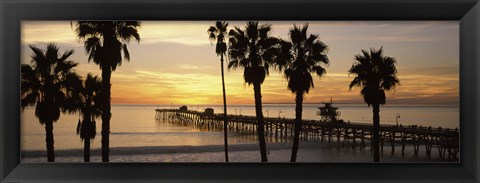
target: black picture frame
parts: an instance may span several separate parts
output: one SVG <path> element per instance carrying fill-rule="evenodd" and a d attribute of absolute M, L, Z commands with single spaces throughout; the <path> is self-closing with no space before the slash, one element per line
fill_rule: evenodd
<path fill-rule="evenodd" d="M 0 0 L 0 37 L 1 43 L 0 56 L 0 182 L 180 182 L 402 182 L 478 182 L 480 173 L 479 148 L 479 99 L 480 69 L 479 65 L 480 29 L 480 5 L 478 0 L 258 0 L 158 0 L 34 0 Z M 109 20 L 112 19 L 145 20 L 303 20 L 460 20 L 460 130 L 461 134 L 460 163 L 340 163 L 206 163 L 49 163 L 20 163 L 20 76 L 20 24 L 22 20 Z"/>

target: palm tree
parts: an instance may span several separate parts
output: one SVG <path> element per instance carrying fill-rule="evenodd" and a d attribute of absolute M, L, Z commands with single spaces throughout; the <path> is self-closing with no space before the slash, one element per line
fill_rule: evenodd
<path fill-rule="evenodd" d="M 362 50 L 363 55 L 355 55 L 355 62 L 349 70 L 348 73 L 354 75 L 355 77 L 351 82 L 349 86 L 350 91 L 355 86 L 362 88 L 360 92 L 364 99 L 364 102 L 373 107 L 373 127 L 372 131 L 373 135 L 374 155 L 374 162 L 379 162 L 379 132 L 380 120 L 379 111 L 380 113 L 379 105 L 386 103 L 385 91 L 394 90 L 399 83 L 399 79 L 397 77 L 396 61 L 393 57 L 383 56 L 383 46 L 378 50 L 370 49 L 370 52 Z"/>
<path fill-rule="evenodd" d="M 227 48 L 225 41 L 225 36 L 227 33 L 227 29 L 228 23 L 219 21 L 217 21 L 215 25 L 216 26 L 211 26 L 208 30 L 210 40 L 214 41 L 215 39 L 217 40 L 216 47 L 216 51 L 215 49 L 216 54 L 221 56 L 220 62 L 221 62 L 222 87 L 223 91 L 224 116 L 224 135 L 225 155 L 225 161 L 228 162 L 228 151 L 227 130 L 227 116 L 226 95 L 225 89 L 224 74 L 224 56 L 226 52 Z"/>
<path fill-rule="evenodd" d="M 95 118 L 101 117 L 101 109 L 100 105 L 102 102 L 102 98 L 100 97 L 101 89 L 101 80 L 97 76 L 93 76 L 89 74 L 84 82 L 79 78 L 71 77 L 67 79 L 72 85 L 71 92 L 70 96 L 72 96 L 67 102 L 65 110 L 70 113 L 80 112 L 82 116 L 83 120 L 78 122 L 77 129 L 77 133 L 84 142 L 84 162 L 90 162 L 90 140 L 95 138 L 96 134 L 96 125 Z"/>
<path fill-rule="evenodd" d="M 265 77 L 269 74 L 269 67 L 273 62 L 278 51 L 278 46 L 279 40 L 268 35 L 272 25 L 258 25 L 258 21 L 251 21 L 246 24 L 245 31 L 238 27 L 236 27 L 229 32 L 229 56 L 230 60 L 228 66 L 229 69 L 235 69 L 240 67 L 244 68 L 244 80 L 248 85 L 253 84 L 255 104 L 256 116 L 258 123 L 257 132 L 259 137 L 259 141 L 261 157 L 261 162 L 267 162 L 266 144 L 264 134 L 264 119 L 262 110 L 261 91 L 261 85 L 264 81 Z"/>
<path fill-rule="evenodd" d="M 35 115 L 43 126 L 45 124 L 47 157 L 48 162 L 55 162 L 54 146 L 53 123 L 59 119 L 61 110 L 64 106 L 65 102 L 68 97 L 66 89 L 70 83 L 66 82 L 66 78 L 76 75 L 74 69 L 78 64 L 67 59 L 75 52 L 73 50 L 69 50 L 63 53 L 63 55 L 59 56 L 59 49 L 54 43 L 49 43 L 44 51 L 32 45 L 29 46 L 33 52 L 32 56 L 31 65 L 27 64 L 21 64 L 21 104 L 22 110 L 28 106 L 35 106 Z"/>
<path fill-rule="evenodd" d="M 78 38 L 84 41 L 84 47 L 89 56 L 88 60 L 93 62 L 98 65 L 102 71 L 102 89 L 100 94 L 104 100 L 102 106 L 102 162 L 109 162 L 109 135 L 111 112 L 110 95 L 111 97 L 111 85 L 110 83 L 112 71 L 115 71 L 117 67 L 121 65 L 123 59 L 128 60 L 130 60 L 130 55 L 127 48 L 129 41 L 133 38 L 139 42 L 140 38 L 137 28 L 141 26 L 139 21 L 78 21 L 76 27 L 76 31 Z M 122 57 L 122 50 L 123 52 L 123 58 Z"/>
<path fill-rule="evenodd" d="M 315 34 L 307 35 L 308 24 L 306 24 L 302 27 L 294 25 L 294 26 L 289 32 L 290 41 L 282 41 L 281 59 L 278 59 L 278 65 L 280 70 L 284 70 L 284 75 L 288 82 L 288 87 L 292 93 L 296 94 L 295 99 L 296 104 L 295 111 L 296 115 L 295 124 L 294 138 L 291 157 L 291 162 L 295 162 L 296 160 L 299 143 L 299 136 L 302 126 L 302 104 L 304 95 L 309 92 L 310 89 L 314 87 L 313 78 L 311 73 L 315 73 L 317 76 L 321 77 L 325 75 L 326 71 L 322 66 L 322 64 L 328 65 L 329 61 L 327 54 L 327 46 L 319 40 L 319 36 Z"/>

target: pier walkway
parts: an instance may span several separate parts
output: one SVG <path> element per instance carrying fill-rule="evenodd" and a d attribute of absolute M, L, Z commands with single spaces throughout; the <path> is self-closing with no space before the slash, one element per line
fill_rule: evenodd
<path fill-rule="evenodd" d="M 431 153 L 433 149 L 438 150 L 438 155 L 443 159 L 458 161 L 459 143 L 459 133 L 458 129 L 436 128 L 416 126 L 388 125 L 380 125 L 380 144 L 381 152 L 390 146 L 392 155 L 395 151 L 395 146 L 401 146 L 402 157 L 405 153 L 405 145 L 413 146 L 414 155 L 417 156 L 420 148 L 424 148 L 427 157 L 431 157 Z M 371 141 L 372 137 L 372 124 L 345 122 L 323 122 L 316 120 L 303 120 L 300 139 L 304 141 L 315 141 L 329 143 L 335 142 L 340 143 L 345 147 L 347 145 L 353 148 L 365 148 L 366 145 L 372 145 Z M 207 114 L 203 112 L 189 110 L 171 109 L 156 109 L 155 119 L 160 120 L 212 130 L 223 130 L 223 114 Z M 265 118 L 265 136 L 276 141 L 288 141 L 293 139 L 294 127 L 294 119 L 280 118 Z M 228 131 L 243 134 L 256 135 L 256 116 L 228 115 Z"/>

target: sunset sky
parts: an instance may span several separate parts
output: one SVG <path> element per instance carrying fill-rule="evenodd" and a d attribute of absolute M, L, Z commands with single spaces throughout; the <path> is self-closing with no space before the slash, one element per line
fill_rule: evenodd
<path fill-rule="evenodd" d="M 364 103 L 358 88 L 348 90 L 348 84 L 354 78 L 346 73 L 354 61 L 354 55 L 361 53 L 361 49 L 384 47 L 384 55 L 396 58 L 397 62 L 398 77 L 401 83 L 395 91 L 387 94 L 387 104 L 412 104 L 429 105 L 436 104 L 459 105 L 459 25 L 457 21 L 416 21 L 412 22 L 400 21 L 324 21 L 320 22 L 309 22 L 309 34 L 318 34 L 321 40 L 329 47 L 328 52 L 330 63 L 326 68 L 327 74 L 322 78 L 314 77 L 315 88 L 305 96 L 304 103 L 320 103 L 332 99 L 337 103 Z M 122 64 L 112 75 L 112 104 L 222 104 L 222 97 L 220 66 L 220 58 L 215 55 L 215 47 L 208 38 L 207 29 L 216 22 L 212 21 L 175 22 L 171 21 L 143 21 L 139 32 L 141 39 L 140 44 L 133 40 L 128 46 L 131 60 Z M 22 26 L 22 63 L 30 63 L 32 52 L 27 45 L 32 45 L 45 49 L 47 43 L 54 42 L 60 47 L 61 53 L 69 49 L 76 50 L 71 59 L 81 64 L 75 70 L 84 77 L 89 73 L 102 76 L 98 65 L 87 62 L 87 55 L 83 47 L 83 42 L 79 41 L 69 21 L 23 21 Z M 228 104 L 254 104 L 253 87 L 244 83 L 241 69 L 228 71 L 225 66 L 225 78 Z M 279 71 L 272 69 L 262 86 L 263 103 L 294 103 L 294 95 L 287 89 L 287 81 Z M 260 21 L 272 25 L 272 30 L 270 35 L 287 39 L 289 29 L 295 24 L 301 25 L 307 22 L 277 21 L 270 22 Z M 235 26 L 245 27 L 246 21 L 229 21 L 229 29 Z"/>

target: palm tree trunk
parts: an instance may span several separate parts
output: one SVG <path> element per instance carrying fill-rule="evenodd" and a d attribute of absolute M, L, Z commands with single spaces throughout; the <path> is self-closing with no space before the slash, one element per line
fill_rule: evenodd
<path fill-rule="evenodd" d="M 84 141 L 84 162 L 90 162 L 90 138 L 85 138 Z"/>
<path fill-rule="evenodd" d="M 48 121 L 45 123 L 46 139 L 47 157 L 47 161 L 49 162 L 53 162 L 55 161 L 54 146 L 53 126 L 53 122 L 52 121 Z"/>
<path fill-rule="evenodd" d="M 224 65 L 223 54 L 221 54 L 221 66 L 222 84 L 223 96 L 224 114 L 224 137 L 225 161 L 228 162 L 229 162 L 228 155 L 228 147 L 227 126 L 228 125 L 227 120 L 227 114 L 226 97 L 226 92 L 224 78 Z"/>
<path fill-rule="evenodd" d="M 379 133 L 380 119 L 379 112 L 380 112 L 379 108 L 379 104 L 373 104 L 373 128 L 372 132 L 373 134 L 374 152 L 374 162 L 379 162 L 380 155 L 379 152 Z"/>
<path fill-rule="evenodd" d="M 255 101 L 256 117 L 258 121 L 258 125 L 257 130 L 259 141 L 260 148 L 261 160 L 263 162 L 267 162 L 266 144 L 265 140 L 264 131 L 264 121 L 262 109 L 262 104 L 261 97 L 262 99 L 261 92 L 261 84 L 259 83 L 254 83 L 254 93 Z"/>
<path fill-rule="evenodd" d="M 101 93 L 103 102 L 102 109 L 102 141 L 101 139 L 102 145 L 102 162 L 109 162 L 109 134 L 111 113 L 110 110 L 111 110 L 110 101 L 111 91 L 110 93 L 111 87 L 110 81 L 111 77 L 111 72 L 110 67 L 103 67 L 102 70 L 102 89 Z"/>
<path fill-rule="evenodd" d="M 296 162 L 296 160 L 299 144 L 299 137 L 301 129 L 302 121 L 302 110 L 303 96 L 301 92 L 297 91 L 296 93 L 296 97 L 295 102 L 296 100 L 295 114 L 296 118 L 295 119 L 294 133 L 293 148 L 292 146 L 291 162 Z"/>
<path fill-rule="evenodd" d="M 88 111 L 84 117 L 84 121 L 82 124 L 82 129 L 81 136 L 82 134 L 85 136 L 81 137 L 83 136 L 80 137 L 83 138 L 84 142 L 84 162 L 90 162 L 90 138 L 92 135 L 91 126 L 92 128 L 92 122 L 90 114 L 89 115 Z"/>

